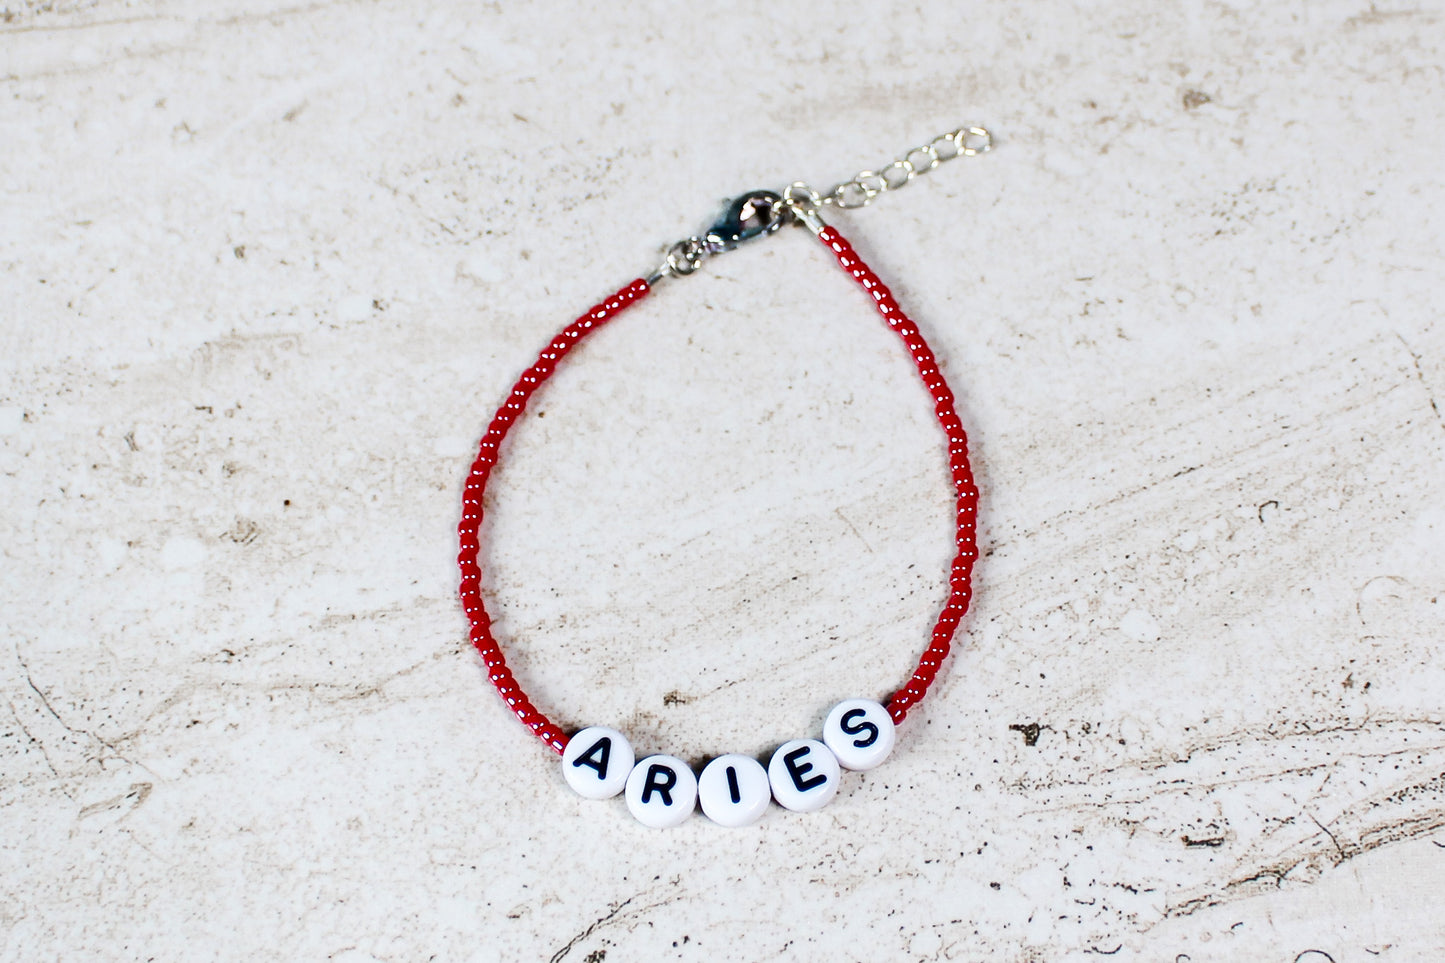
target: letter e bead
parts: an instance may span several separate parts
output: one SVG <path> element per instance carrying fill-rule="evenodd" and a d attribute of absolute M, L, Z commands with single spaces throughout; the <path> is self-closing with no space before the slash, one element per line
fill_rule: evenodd
<path fill-rule="evenodd" d="M 840 773 L 838 761 L 825 744 L 812 739 L 799 739 L 786 742 L 774 752 L 769 762 L 768 773 L 773 795 L 779 804 L 790 810 L 804 812 L 820 809 L 833 799 L 839 785 Z"/>

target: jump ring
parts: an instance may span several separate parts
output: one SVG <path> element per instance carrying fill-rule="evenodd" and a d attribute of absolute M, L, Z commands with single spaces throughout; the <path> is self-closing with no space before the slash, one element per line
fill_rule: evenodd
<path fill-rule="evenodd" d="M 666 262 L 674 276 L 688 276 L 700 268 L 706 251 L 705 245 L 699 238 L 693 237 L 674 243 L 668 251 Z"/>
<path fill-rule="evenodd" d="M 926 173 L 936 168 L 941 160 L 935 148 L 930 144 L 911 149 L 905 154 L 903 159 L 908 162 L 920 173 Z M 927 158 L 927 165 L 913 164 L 912 157 L 922 155 Z"/>
<path fill-rule="evenodd" d="M 959 130 L 955 139 L 960 154 L 967 156 L 973 156 L 991 150 L 993 145 L 992 134 L 987 129 L 979 127 L 970 127 Z"/>
<path fill-rule="evenodd" d="M 783 194 L 784 201 L 791 207 L 799 209 L 814 211 L 825 202 L 817 191 L 803 181 L 797 181 L 787 187 Z M 811 207 L 804 207 L 805 203 Z"/>
<path fill-rule="evenodd" d="M 890 185 L 884 177 L 873 171 L 863 171 L 856 175 L 853 181 L 867 193 L 869 200 L 888 189 Z"/>
<path fill-rule="evenodd" d="M 880 173 L 887 189 L 894 189 L 902 186 L 912 180 L 917 171 L 907 158 L 904 158 L 893 162 Z M 896 170 L 899 174 L 893 174 Z"/>
<path fill-rule="evenodd" d="M 938 158 L 940 163 L 958 157 L 960 153 L 958 139 L 964 132 L 960 129 L 936 137 L 930 142 L 930 146 Z M 945 153 L 939 148 L 946 147 L 950 152 Z"/>
<path fill-rule="evenodd" d="M 860 184 L 856 180 L 841 183 L 834 188 L 829 197 L 837 207 L 845 209 L 854 209 L 864 207 L 872 200 L 876 193 L 869 193 L 866 187 Z"/>

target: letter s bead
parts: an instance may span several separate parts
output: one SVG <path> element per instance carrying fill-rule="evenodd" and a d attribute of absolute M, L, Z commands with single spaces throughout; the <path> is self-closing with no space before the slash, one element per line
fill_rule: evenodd
<path fill-rule="evenodd" d="M 891 752 L 895 743 L 895 726 L 886 708 L 877 702 L 864 699 L 850 699 L 840 703 L 831 710 L 825 722 L 823 739 L 843 767 L 855 771 L 869 770 L 881 764 Z"/>

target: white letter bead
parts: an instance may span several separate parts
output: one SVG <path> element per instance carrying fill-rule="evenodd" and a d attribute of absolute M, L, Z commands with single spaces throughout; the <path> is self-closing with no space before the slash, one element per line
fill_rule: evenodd
<path fill-rule="evenodd" d="M 773 753 L 767 770 L 773 795 L 779 804 L 790 810 L 804 812 L 820 809 L 833 799 L 838 787 L 840 776 L 838 761 L 825 744 L 812 739 L 797 739 L 783 744 Z"/>
<path fill-rule="evenodd" d="M 705 766 L 698 781 L 698 792 L 702 810 L 713 821 L 725 827 L 737 827 L 749 825 L 758 820 L 767 809 L 771 799 L 771 792 L 768 773 L 756 759 L 740 754 L 727 754 L 714 759 Z"/>
<path fill-rule="evenodd" d="M 633 767 L 634 752 L 624 734 L 608 727 L 588 727 L 578 732 L 569 739 L 563 753 L 562 764 L 565 780 L 576 792 L 589 799 L 603 799 L 613 797 L 622 790 Z"/>
<path fill-rule="evenodd" d="M 895 743 L 895 726 L 886 708 L 877 702 L 863 699 L 849 699 L 836 705 L 828 716 L 824 726 L 824 741 L 844 768 L 857 771 L 872 769 L 882 763 L 890 753 Z"/>
<path fill-rule="evenodd" d="M 626 782 L 625 797 L 629 809 L 638 821 L 651 828 L 664 828 L 679 825 L 691 815 L 696 804 L 698 786 L 696 778 L 687 763 L 675 757 L 664 755 L 652 755 L 636 764 Z"/>

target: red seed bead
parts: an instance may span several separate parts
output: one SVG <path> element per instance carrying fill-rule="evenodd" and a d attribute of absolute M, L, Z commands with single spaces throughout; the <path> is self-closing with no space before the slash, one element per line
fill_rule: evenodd
<path fill-rule="evenodd" d="M 534 734 L 559 755 L 564 751 L 568 737 L 529 701 L 507 667 L 505 656 L 490 633 L 490 621 L 481 595 L 480 540 L 481 509 L 484 490 L 506 434 L 524 410 L 532 393 L 551 376 L 557 364 L 579 340 L 602 326 L 624 308 L 650 293 L 646 281 L 637 279 L 602 304 L 595 306 L 556 336 L 539 355 L 535 364 L 521 375 L 509 395 L 497 411 L 478 447 L 478 454 L 464 487 L 463 512 L 458 528 L 460 581 L 459 594 L 470 623 L 469 640 L 479 653 L 497 692 Z"/>
<path fill-rule="evenodd" d="M 882 317 L 898 335 L 914 360 L 924 384 L 934 400 L 934 412 L 948 440 L 949 465 L 957 495 L 956 504 L 956 554 L 950 570 L 950 594 L 936 622 L 930 647 L 922 654 L 912 678 L 890 700 L 887 708 L 895 724 L 902 722 L 910 708 L 923 698 L 949 652 L 950 643 L 958 624 L 968 608 L 971 597 L 971 571 L 977 556 L 975 531 L 978 493 L 968 460 L 966 436 L 954 408 L 955 400 L 922 334 L 898 306 L 889 292 L 835 228 L 826 227 L 818 237 L 834 253 L 840 266 L 871 295 Z"/>
<path fill-rule="evenodd" d="M 895 724 L 902 722 L 911 707 L 923 698 L 950 652 L 952 636 L 970 604 L 972 567 L 978 556 L 975 533 L 978 492 L 969 464 L 966 435 L 956 414 L 954 397 L 924 337 L 895 301 L 891 293 L 835 228 L 827 227 L 818 235 L 844 269 L 870 295 L 884 321 L 896 332 L 914 361 L 921 379 L 934 401 L 934 412 L 946 436 L 949 468 L 956 493 L 956 554 L 950 568 L 948 596 L 933 628 L 930 644 L 920 656 L 912 677 L 889 699 L 888 711 Z M 531 731 L 552 750 L 562 754 L 568 737 L 530 702 L 507 667 L 505 657 L 491 633 L 491 623 L 482 599 L 479 532 L 485 487 L 508 430 L 523 413 L 532 393 L 551 376 L 556 366 L 580 340 L 651 291 L 647 282 L 639 278 L 562 330 L 518 380 L 507 400 L 500 406 L 479 445 L 478 454 L 464 488 L 459 538 L 460 597 L 470 622 L 469 638 L 479 653 L 497 692 Z"/>

